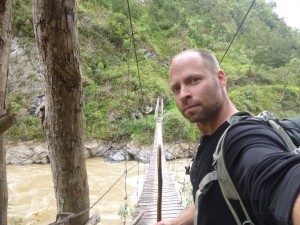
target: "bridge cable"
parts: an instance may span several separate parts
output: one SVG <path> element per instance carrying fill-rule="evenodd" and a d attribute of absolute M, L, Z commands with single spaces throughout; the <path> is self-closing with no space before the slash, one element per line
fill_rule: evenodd
<path fill-rule="evenodd" d="M 245 20 L 253 6 L 255 2 L 255 0 L 253 0 L 253 1 L 244 17 L 235 34 L 226 50 L 222 58 L 221 59 L 219 64 L 221 65 L 222 62 L 230 48 L 237 35 Z"/>
<path fill-rule="evenodd" d="M 128 118 L 130 118 L 129 101 L 129 90 L 130 72 L 129 68 L 130 66 L 130 58 L 131 42 L 131 38 L 130 40 L 128 50 L 127 63 L 128 61 L 127 70 L 127 74 L 126 91 L 126 96 L 127 102 L 126 107 L 126 111 Z M 127 201 L 128 196 L 127 191 L 127 174 L 126 172 L 124 182 L 125 188 L 124 186 L 125 192 L 125 196 L 124 200 L 125 200 L 124 206 L 123 223 L 124 224 L 126 224 L 127 206 Z M 124 161 L 125 166 L 125 170 L 127 170 L 127 152 L 125 147 L 124 149 L 124 153 L 123 153 L 125 158 Z M 126 127 L 128 127 L 128 125 L 126 122 Z M 127 129 L 128 131 L 128 128 Z"/>
<path fill-rule="evenodd" d="M 140 163 L 138 159 L 138 162 L 137 167 L 138 165 L 137 174 L 137 183 L 136 185 L 137 189 L 136 193 L 137 205 L 138 203 L 139 191 L 139 187 L 140 171 Z M 131 38 L 130 41 L 128 51 L 128 66 L 127 71 L 128 69 L 127 74 L 128 80 L 129 82 L 130 74 L 130 52 L 132 40 Z M 129 105 L 127 103 L 127 108 L 129 119 L 130 117 L 129 112 L 130 110 L 128 109 Z M 128 89 L 127 89 L 127 99 L 129 99 L 129 94 Z M 139 145 L 138 154 L 139 154 L 141 150 L 140 146 Z M 127 88 L 129 87 L 128 86 L 130 85 L 127 85 Z"/>
<path fill-rule="evenodd" d="M 128 81 L 126 86 L 127 88 L 127 94 L 126 92 L 127 98 L 127 102 L 129 98 L 129 92 L 128 90 L 130 78 L 130 60 L 131 46 L 134 39 L 132 38 L 132 34 L 131 36 L 130 34 L 130 40 L 128 50 L 128 56 L 127 63 L 128 61 L 127 70 L 127 81 Z M 137 181 L 136 188 L 137 186 L 136 197 L 136 198 L 138 202 L 139 184 L 139 169 L 140 171 L 139 165 L 139 161 L 138 164 L 138 168 Z M 129 3 L 127 2 L 128 13 L 130 20 L 131 34 L 134 33 L 132 32 L 131 17 Z M 127 108 L 128 118 L 130 118 L 130 115 L 129 104 L 127 104 Z M 137 63 L 137 68 L 139 68 L 138 65 Z M 137 69 L 138 71 L 139 74 L 139 69 Z M 139 150 L 140 152 L 140 149 Z"/>
<path fill-rule="evenodd" d="M 139 88 L 139 93 L 142 100 L 142 103 L 145 104 L 142 91 L 143 90 L 142 87 L 140 72 L 138 60 L 135 39 L 134 35 L 135 33 L 133 29 L 133 25 L 132 20 L 130 7 L 129 0 L 127 0 L 127 6 L 129 19 L 131 32 L 131 36 L 133 45 L 135 58 L 135 62 L 136 64 L 138 77 L 140 89 Z M 144 106 L 145 108 L 145 105 Z"/>
<path fill-rule="evenodd" d="M 142 84 L 139 65 L 137 54 L 137 52 L 136 41 L 134 35 L 135 33 L 133 29 L 133 25 L 131 13 L 130 7 L 129 0 L 127 0 L 127 6 L 129 19 L 130 25 L 131 34 L 130 37 L 131 37 L 134 51 L 136 67 L 137 68 L 137 72 L 139 84 L 139 101 L 141 101 L 142 107 L 141 105 L 139 106 L 143 108 L 142 111 L 142 113 L 144 109 L 145 111 L 145 102 L 144 97 Z M 146 124 L 148 124 L 147 115 L 146 117 Z"/>
<path fill-rule="evenodd" d="M 59 221 L 55 221 L 55 222 L 48 224 L 51 225 L 57 225 L 62 224 L 69 221 L 70 220 L 75 218 L 87 212 L 93 208 L 101 200 L 105 197 L 107 193 L 109 193 L 112 189 L 122 178 L 127 172 L 133 169 L 138 165 L 136 164 L 123 173 L 110 187 L 102 196 L 98 198 L 98 199 L 93 205 L 86 209 L 81 212 L 80 212 L 76 214 L 73 213 L 67 217 Z"/>
<path fill-rule="evenodd" d="M 128 201 L 127 186 L 127 161 L 126 152 L 126 148 L 124 148 L 124 151 L 125 155 L 124 153 L 125 161 L 124 159 L 125 166 L 124 177 L 125 175 L 124 180 L 124 184 L 125 194 L 124 201 L 125 199 L 124 207 L 123 224 L 125 225 L 126 223 L 126 219 L 127 211 Z"/>
<path fill-rule="evenodd" d="M 127 0 L 127 7 L 129 19 L 131 35 L 130 36 L 130 47 L 131 45 L 131 41 L 132 41 L 134 52 L 135 60 L 137 71 L 138 78 L 139 84 L 139 101 L 140 107 L 144 108 L 142 110 L 142 111 L 145 110 L 145 102 L 143 92 L 143 90 L 141 78 L 140 71 L 137 54 L 136 45 L 136 41 L 134 35 L 135 33 L 133 29 L 133 25 L 130 7 L 129 0 Z M 138 171 L 137 190 L 137 202 L 138 200 L 139 194 L 138 190 L 139 186 L 139 163 L 138 166 Z M 146 167 L 144 162 L 144 179 L 146 175 Z M 148 118 L 146 115 L 146 125 L 148 125 Z M 141 150 L 141 146 L 139 146 L 139 153 Z M 128 65 L 128 75 L 129 73 L 129 64 Z M 129 62 L 129 60 L 127 61 Z"/>

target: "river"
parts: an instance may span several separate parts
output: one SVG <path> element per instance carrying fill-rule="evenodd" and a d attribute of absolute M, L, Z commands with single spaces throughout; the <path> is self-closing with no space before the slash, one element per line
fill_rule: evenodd
<path fill-rule="evenodd" d="M 134 161 L 115 163 L 106 162 L 101 158 L 91 158 L 86 160 L 87 169 L 90 193 L 90 204 L 92 205 L 101 198 L 101 200 L 91 209 L 90 214 L 99 213 L 101 217 L 101 221 L 98 225 L 119 225 L 123 224 L 123 218 L 121 215 L 125 205 L 125 197 L 127 192 L 127 201 L 129 213 L 133 213 L 137 200 L 142 188 L 143 182 L 148 166 L 147 164 L 138 163 Z M 8 225 L 43 225 L 51 223 L 55 221 L 56 211 L 56 203 L 54 194 L 50 164 L 32 164 L 20 166 L 12 165 L 7 165 L 7 173 L 9 200 L 8 201 Z M 171 173 L 178 191 L 179 192 L 183 184 L 188 181 L 187 177 L 184 173 L 184 166 L 187 162 L 186 158 L 185 160 L 176 160 L 169 163 L 169 170 Z M 131 169 L 127 174 L 125 183 L 125 177 L 124 175 L 114 187 L 113 184 L 124 174 L 125 168 Z M 127 216 L 126 224 L 130 224 L 131 217 Z"/>

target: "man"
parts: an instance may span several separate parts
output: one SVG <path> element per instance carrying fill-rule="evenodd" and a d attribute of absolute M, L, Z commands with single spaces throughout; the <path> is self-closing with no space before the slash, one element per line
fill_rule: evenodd
<path fill-rule="evenodd" d="M 256 225 L 284 225 L 300 225 L 300 157 L 287 152 L 284 143 L 278 135 L 272 130 L 257 121 L 247 119 L 240 122 L 230 129 L 225 137 L 224 148 L 225 161 L 229 173 L 238 190 L 250 216 Z M 213 170 L 212 157 L 219 139 L 229 125 L 226 120 L 238 111 L 227 96 L 226 89 L 227 78 L 224 72 L 220 67 L 214 55 L 209 52 L 201 50 L 187 50 L 176 55 L 172 61 L 169 72 L 169 83 L 177 106 L 180 111 L 190 122 L 195 123 L 202 134 L 199 147 L 191 170 L 191 182 L 193 186 L 193 192 L 194 200 L 200 182 L 205 175 Z M 198 225 L 232 225 L 236 223 L 222 195 L 218 182 L 214 181 L 204 194 L 200 195 L 198 203 L 198 215 L 196 219 Z M 190 225 L 194 224 L 195 204 L 176 219 L 159 222 L 155 225 Z"/>

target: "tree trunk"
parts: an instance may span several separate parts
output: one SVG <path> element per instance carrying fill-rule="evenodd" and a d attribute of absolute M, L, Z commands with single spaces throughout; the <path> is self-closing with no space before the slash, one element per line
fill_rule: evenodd
<path fill-rule="evenodd" d="M 12 1 L 10 0 L 0 0 L 0 114 L 2 115 L 5 111 L 6 107 L 5 103 L 7 88 L 7 80 L 8 76 L 9 62 L 11 42 L 11 35 L 12 13 L 11 15 Z M 6 163 L 4 143 L 4 138 L 2 132 L 0 135 L 0 225 L 7 225 L 7 217 L 8 195 L 7 184 L 6 167 Z"/>
<path fill-rule="evenodd" d="M 283 88 L 282 94 L 280 99 L 279 102 L 283 102 L 282 101 L 284 97 L 287 86 L 286 83 Z"/>
<path fill-rule="evenodd" d="M 76 0 L 34 0 L 34 29 L 42 62 L 45 67 L 43 72 L 44 76 L 45 92 L 45 117 L 43 122 L 43 126 L 46 134 L 50 157 L 58 213 L 67 212 L 78 213 L 83 211 L 89 207 L 89 194 L 87 176 L 83 147 L 83 138 L 82 79 L 79 58 L 79 50 L 76 7 Z M 89 211 L 64 224 L 83 225 L 89 220 Z"/>

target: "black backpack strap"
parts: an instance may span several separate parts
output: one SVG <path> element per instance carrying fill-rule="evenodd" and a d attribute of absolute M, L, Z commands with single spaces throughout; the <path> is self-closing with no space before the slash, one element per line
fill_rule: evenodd
<path fill-rule="evenodd" d="M 229 174 L 225 163 L 224 154 L 224 149 L 223 149 L 225 137 L 227 133 L 227 132 L 231 127 L 233 125 L 230 125 L 223 134 L 219 140 L 216 150 L 213 155 L 214 161 L 213 165 L 217 174 L 218 178 L 219 185 L 222 192 L 224 198 L 235 220 L 238 225 L 247 224 L 249 224 L 254 225 L 239 194 Z M 246 221 L 242 222 L 235 210 L 230 201 L 229 202 L 230 199 L 238 201 L 240 205 L 246 219 Z"/>
<path fill-rule="evenodd" d="M 285 130 L 288 134 L 289 136 L 292 140 L 295 146 L 300 147 L 300 117 L 296 117 L 294 118 L 287 118 L 280 121 L 280 123 Z"/>
<path fill-rule="evenodd" d="M 253 115 L 248 112 L 242 111 L 240 112 L 238 112 L 233 115 L 228 119 L 227 118 L 227 122 L 231 125 L 230 126 L 238 122 L 250 117 L 253 117 Z"/>
<path fill-rule="evenodd" d="M 199 184 L 199 188 L 196 193 L 195 200 L 195 206 L 194 221 L 194 225 L 197 225 L 198 219 L 198 204 L 199 196 L 202 194 L 206 194 L 204 193 L 208 190 L 207 187 L 209 187 L 212 183 L 212 182 L 218 179 L 215 171 L 213 171 L 209 173 L 205 175 L 205 176 L 201 181 Z"/>

